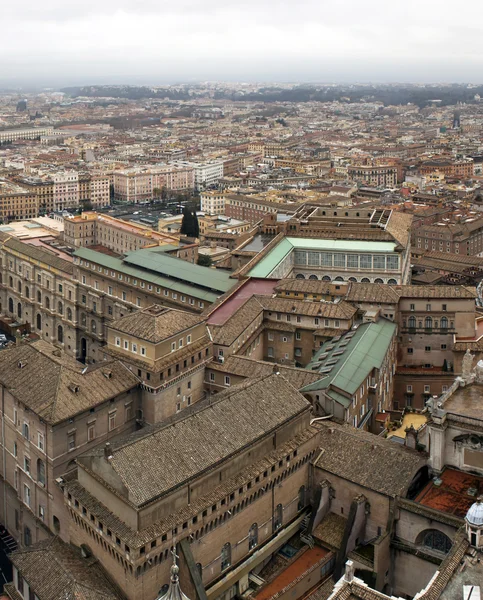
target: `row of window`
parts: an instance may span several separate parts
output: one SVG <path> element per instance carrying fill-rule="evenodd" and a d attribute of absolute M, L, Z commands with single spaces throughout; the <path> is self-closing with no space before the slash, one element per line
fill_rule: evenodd
<path fill-rule="evenodd" d="M 407 319 L 403 319 L 403 328 L 415 329 L 417 325 L 421 330 L 423 327 L 423 321 L 424 323 L 424 329 L 438 329 L 438 324 L 440 329 L 444 330 L 448 329 L 448 324 L 451 330 L 454 328 L 454 320 L 449 321 L 446 317 L 442 317 L 439 321 L 428 316 L 423 320 L 422 318 L 418 320 L 413 315 Z"/>

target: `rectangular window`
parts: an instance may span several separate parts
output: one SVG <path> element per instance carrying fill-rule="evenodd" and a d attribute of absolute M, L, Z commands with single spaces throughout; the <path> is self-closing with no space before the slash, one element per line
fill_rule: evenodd
<path fill-rule="evenodd" d="M 410 304 L 410 309 L 411 311 L 415 311 L 415 304 Z"/>
<path fill-rule="evenodd" d="M 113 412 L 109 414 L 109 431 L 112 431 L 116 426 L 116 412 Z"/>
<path fill-rule="evenodd" d="M 448 305 L 444 304 L 442 306 L 442 311 L 447 311 L 447 306 Z"/>
<path fill-rule="evenodd" d="M 431 352 L 431 346 L 425 346 L 425 352 Z"/>
<path fill-rule="evenodd" d="M 133 343 L 132 344 L 132 351 L 133 353 L 137 353 L 137 344 Z"/>
<path fill-rule="evenodd" d="M 44 435 L 40 432 L 38 432 L 38 448 L 43 451 L 44 449 Z"/>
<path fill-rule="evenodd" d="M 215 381 L 215 375 L 212 371 L 210 374 L 210 381 L 213 382 Z"/>
<path fill-rule="evenodd" d="M 113 295 L 113 290 L 112 286 L 108 286 L 108 293 L 109 295 Z"/>
<path fill-rule="evenodd" d="M 229 376 L 225 376 L 224 381 L 226 386 L 230 386 L 230 378 Z"/>
<path fill-rule="evenodd" d="M 146 356 L 146 349 L 145 347 L 141 347 L 140 350 L 142 356 Z"/>
<path fill-rule="evenodd" d="M 90 442 L 94 440 L 95 438 L 95 424 L 89 424 L 87 427 L 87 441 Z"/>
<path fill-rule="evenodd" d="M 407 349 L 407 353 L 409 354 L 413 354 L 413 349 L 412 347 L 408 347 Z"/>
<path fill-rule="evenodd" d="M 426 311 L 429 311 L 427 312 L 431 311 L 431 304 L 426 304 Z"/>
<path fill-rule="evenodd" d="M 129 350 L 129 342 L 126 340 L 124 340 L 124 348 L 125 350 Z"/>
<path fill-rule="evenodd" d="M 115 340 L 115 345 L 118 347 L 120 347 L 121 343 L 121 339 L 118 337 L 116 337 Z"/>
<path fill-rule="evenodd" d="M 175 351 L 176 349 L 176 342 L 172 342 L 171 347 L 171 352 Z"/>
<path fill-rule="evenodd" d="M 24 470 L 29 476 L 30 474 L 30 458 L 26 456 L 24 456 Z"/>
<path fill-rule="evenodd" d="M 30 507 L 31 503 L 31 494 L 30 489 L 28 485 L 24 484 L 24 493 L 23 497 L 24 501 L 25 504 Z"/>
<path fill-rule="evenodd" d="M 138 296 L 136 299 L 136 304 L 139 308 L 141 305 L 141 300 Z"/>
<path fill-rule="evenodd" d="M 413 388 L 412 389 L 412 385 L 407 385 L 407 392 L 410 393 L 411 393 Z"/>
<path fill-rule="evenodd" d="M 425 385 L 424 388 L 424 393 L 430 393 L 430 385 Z"/>
<path fill-rule="evenodd" d="M 76 439 L 75 432 L 70 432 L 72 433 L 68 433 L 67 437 L 68 451 L 75 449 L 76 445 Z"/>
<path fill-rule="evenodd" d="M 301 340 L 301 332 L 296 332 L 295 336 L 296 338 L 296 340 Z"/>
<path fill-rule="evenodd" d="M 179 339 L 179 348 L 182 348 L 183 346 L 183 339 Z"/>
<path fill-rule="evenodd" d="M 125 406 L 125 422 L 127 422 L 131 420 L 133 415 L 133 410 L 132 403 L 130 403 Z"/>

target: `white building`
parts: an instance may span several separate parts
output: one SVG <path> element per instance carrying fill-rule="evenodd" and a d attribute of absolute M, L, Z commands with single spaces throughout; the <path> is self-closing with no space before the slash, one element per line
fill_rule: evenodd
<path fill-rule="evenodd" d="M 226 193 L 217 191 L 205 191 L 200 193 L 200 202 L 201 200 L 200 208 L 202 212 L 208 215 L 224 215 L 226 197 Z"/>
<path fill-rule="evenodd" d="M 52 177 L 54 184 L 54 210 L 59 211 L 71 207 L 77 207 L 79 204 L 79 177 L 77 172 L 73 170 L 68 171 L 62 171 L 55 173 Z"/>
<path fill-rule="evenodd" d="M 192 162 L 182 161 L 174 163 L 178 166 L 191 166 L 194 171 L 194 186 L 196 190 L 200 191 L 208 188 L 209 186 L 217 184 L 219 180 L 223 177 L 223 161 Z"/>

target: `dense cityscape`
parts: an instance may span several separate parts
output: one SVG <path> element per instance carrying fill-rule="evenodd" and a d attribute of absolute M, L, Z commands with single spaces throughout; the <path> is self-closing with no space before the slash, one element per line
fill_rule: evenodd
<path fill-rule="evenodd" d="M 4 597 L 13 600 L 233 600 L 480 600 L 483 574 L 483 86 L 467 84 L 370 84 L 224 83 L 215 81 L 158 86 L 100 85 L 0 90 L 0 385 L 1 389 L 0 564 Z"/>

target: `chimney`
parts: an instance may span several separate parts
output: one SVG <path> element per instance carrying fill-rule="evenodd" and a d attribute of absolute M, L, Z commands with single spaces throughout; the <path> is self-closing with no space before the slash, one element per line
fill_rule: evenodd
<path fill-rule="evenodd" d="M 344 581 L 350 583 L 353 581 L 354 577 L 354 568 L 353 561 L 349 560 L 345 563 L 345 568 Z"/>
<path fill-rule="evenodd" d="M 104 456 L 106 460 L 110 460 L 112 457 L 112 455 L 111 446 L 109 442 L 106 442 L 104 449 Z"/>
<path fill-rule="evenodd" d="M 273 366 L 273 374 L 277 375 L 281 374 L 280 373 L 279 365 L 275 363 Z"/>

